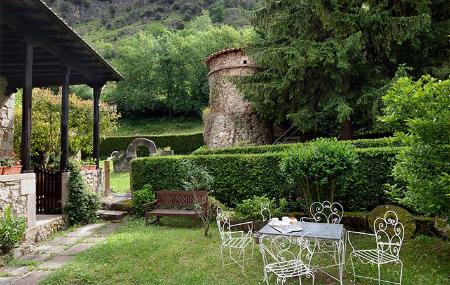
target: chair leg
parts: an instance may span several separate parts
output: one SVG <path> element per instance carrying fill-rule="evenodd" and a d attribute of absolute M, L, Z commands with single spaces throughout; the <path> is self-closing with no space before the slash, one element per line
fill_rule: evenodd
<path fill-rule="evenodd" d="M 399 259 L 400 265 L 400 278 L 399 285 L 403 284 L 402 283 L 403 266 L 403 262 L 400 260 Z"/>
<path fill-rule="evenodd" d="M 315 281 L 315 276 L 316 275 L 312 274 L 312 285 L 314 285 Z"/>
<path fill-rule="evenodd" d="M 381 267 L 380 269 L 381 265 L 379 264 L 377 264 L 378 270 L 378 284 L 381 285 Z"/>
<path fill-rule="evenodd" d="M 355 283 L 356 279 L 356 275 L 355 270 L 353 259 L 353 251 L 350 255 L 351 265 L 352 265 L 353 279 L 350 281 L 353 283 Z"/>
<path fill-rule="evenodd" d="M 220 249 L 221 253 L 222 267 L 224 267 L 224 256 L 223 251 L 223 247 L 222 245 Z"/>

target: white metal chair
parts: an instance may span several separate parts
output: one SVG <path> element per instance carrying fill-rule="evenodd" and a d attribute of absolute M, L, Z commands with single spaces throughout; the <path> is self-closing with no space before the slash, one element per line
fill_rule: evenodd
<path fill-rule="evenodd" d="M 223 211 L 220 207 L 218 207 L 216 220 L 221 239 L 221 257 L 223 266 L 235 263 L 240 266 L 243 271 L 244 267 L 244 262 L 253 258 L 253 246 L 254 242 L 253 229 L 253 222 L 248 222 L 236 224 L 230 224 L 229 218 Z M 224 250 L 229 249 L 229 257 L 231 262 L 225 264 L 224 255 Z M 251 258 L 245 258 L 245 249 L 250 245 L 251 247 Z M 247 226 L 247 233 L 241 230 L 237 231 L 232 231 L 232 228 L 240 227 L 241 228 Z M 239 255 L 237 259 L 233 257 L 232 250 L 239 252 L 238 253 Z"/>
<path fill-rule="evenodd" d="M 325 202 L 315 202 L 311 204 L 310 208 L 310 212 L 311 218 L 304 217 L 300 220 L 306 222 L 310 221 L 311 222 L 339 224 L 341 222 L 344 212 L 343 208 L 341 204 L 337 202 L 323 201 Z"/>
<path fill-rule="evenodd" d="M 270 203 L 262 203 L 261 205 L 261 209 L 260 211 L 263 221 L 270 221 L 272 217 L 271 218 Z"/>
<path fill-rule="evenodd" d="M 337 202 L 324 201 L 322 202 L 315 202 L 311 204 L 310 209 L 310 213 L 311 217 L 302 217 L 299 221 L 306 222 L 312 222 L 334 224 L 338 224 L 341 222 L 344 212 L 344 210 L 341 204 Z M 322 240 L 318 242 L 318 253 L 325 253 L 332 256 L 337 263 L 338 261 L 338 255 L 341 250 L 345 250 L 345 240 L 344 238 L 342 243 L 338 242 L 330 242 Z M 345 263 L 345 260 L 342 261 Z"/>
<path fill-rule="evenodd" d="M 397 214 L 391 210 L 385 213 L 384 217 L 378 217 L 374 222 L 374 234 L 363 233 L 359 232 L 348 231 L 348 241 L 352 249 L 350 256 L 352 265 L 354 278 L 359 277 L 378 281 L 378 285 L 382 282 L 401 285 L 402 281 L 403 268 L 403 264 L 399 257 L 400 250 L 404 239 L 404 227 L 399 221 Z M 395 282 L 381 279 L 381 265 L 391 264 L 392 263 L 401 265 L 399 274 L 400 278 L 399 282 Z M 376 249 L 356 249 L 351 240 L 351 235 L 359 235 L 374 236 L 376 243 Z M 377 278 L 359 275 L 356 274 L 353 259 L 357 259 L 364 264 L 368 264 L 377 265 L 378 273 Z"/>
<path fill-rule="evenodd" d="M 269 285 L 269 278 L 271 274 L 275 274 L 277 283 L 282 285 L 286 283 L 287 279 L 298 277 L 300 285 L 302 284 L 302 277 L 312 278 L 312 283 L 313 285 L 315 276 L 310 264 L 315 248 L 315 242 L 302 237 L 284 236 L 262 235 L 259 240 L 261 253 L 263 258 L 264 266 L 264 281 Z"/>

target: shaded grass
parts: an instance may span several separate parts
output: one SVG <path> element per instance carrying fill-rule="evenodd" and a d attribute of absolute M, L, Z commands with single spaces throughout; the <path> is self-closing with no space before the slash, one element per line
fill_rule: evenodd
<path fill-rule="evenodd" d="M 107 240 L 83 253 L 76 256 L 74 260 L 55 272 L 41 283 L 46 285 L 57 284 L 191 284 L 228 284 L 232 285 L 263 284 L 262 261 L 259 252 L 255 246 L 255 258 L 246 265 L 244 275 L 238 267 L 233 265 L 222 268 L 219 251 L 219 236 L 217 230 L 212 230 L 212 237 L 204 237 L 201 228 L 192 224 L 179 219 L 175 220 L 163 219 L 163 226 L 155 225 L 145 226 L 143 220 L 130 220 L 117 232 L 109 236 Z M 402 249 L 401 257 L 405 265 L 403 284 L 416 284 L 429 285 L 450 284 L 450 242 L 431 237 L 419 237 L 412 240 L 407 241 Z M 316 284 L 338 284 L 320 274 L 316 279 Z M 348 258 L 344 284 L 350 284 L 351 270 L 350 261 Z M 370 238 L 361 238 L 357 241 L 366 247 L 374 242 Z M 391 277 L 395 277 L 394 267 L 388 267 L 383 272 Z M 359 279 L 356 284 L 378 284 L 374 282 Z M 357 269 L 375 274 L 375 268 L 366 269 L 362 266 Z M 290 284 L 299 284 L 294 279 Z M 311 284 L 308 280 L 302 284 Z M 273 278 L 271 284 L 275 284 Z"/>
<path fill-rule="evenodd" d="M 116 134 L 114 135 L 121 136 L 150 135 L 178 134 L 203 132 L 203 124 L 201 118 L 188 118 L 180 117 L 172 118 L 162 117 L 160 118 L 144 118 L 128 119 L 124 118 L 119 121 L 119 126 Z"/>

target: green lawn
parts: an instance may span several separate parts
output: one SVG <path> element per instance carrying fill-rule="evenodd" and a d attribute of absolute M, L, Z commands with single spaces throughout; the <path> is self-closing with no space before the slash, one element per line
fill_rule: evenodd
<path fill-rule="evenodd" d="M 119 122 L 119 127 L 117 131 L 116 136 L 123 136 L 148 135 L 178 134 L 188 133 L 203 132 L 203 124 L 201 118 L 186 118 L 182 117 L 174 118 L 160 117 L 162 118 L 140 119 L 121 119 Z"/>
<path fill-rule="evenodd" d="M 163 226 L 154 225 L 145 226 L 143 220 L 130 220 L 117 232 L 109 236 L 107 240 L 83 253 L 76 256 L 74 260 L 55 272 L 41 283 L 46 285 L 77 284 L 172 284 L 208 284 L 241 285 L 262 284 L 262 262 L 259 251 L 255 250 L 255 259 L 246 265 L 244 275 L 238 267 L 233 265 L 222 268 L 219 251 L 219 236 L 216 230 L 212 230 L 212 237 L 204 237 L 201 229 L 181 220 L 172 220 L 162 219 Z M 429 285 L 450 284 L 450 242 L 430 237 L 421 236 L 415 239 L 407 241 L 402 249 L 401 257 L 405 265 L 403 284 L 408 285 Z M 315 284 L 337 284 L 322 276 L 318 276 Z M 351 268 L 348 259 L 345 284 L 350 284 Z M 358 240 L 361 244 L 368 244 L 372 241 L 366 238 Z M 356 284 L 378 284 L 362 280 Z M 393 276 L 392 268 L 387 271 L 388 275 Z M 296 280 L 287 284 L 298 284 Z"/>
<path fill-rule="evenodd" d="M 111 171 L 110 176 L 111 187 L 113 191 L 113 193 L 129 193 L 130 191 L 130 174 L 131 173 L 127 172 L 118 173 Z"/>

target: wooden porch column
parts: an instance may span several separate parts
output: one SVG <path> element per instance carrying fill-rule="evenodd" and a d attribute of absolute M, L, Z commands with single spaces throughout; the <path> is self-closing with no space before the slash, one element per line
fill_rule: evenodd
<path fill-rule="evenodd" d="M 30 150 L 31 146 L 32 110 L 32 84 L 33 53 L 33 44 L 28 40 L 26 40 L 24 48 L 25 57 L 24 68 L 24 76 L 22 106 L 22 122 L 21 145 L 21 150 L 22 172 L 24 173 L 33 172 L 33 167 L 32 169 Z"/>
<path fill-rule="evenodd" d="M 93 105 L 94 110 L 93 121 L 93 159 L 95 160 L 97 169 L 99 168 L 99 104 L 101 91 L 103 87 L 103 84 L 99 85 L 97 85 L 93 87 L 94 107 Z"/>
<path fill-rule="evenodd" d="M 69 111 L 69 95 L 70 73 L 70 68 L 66 67 L 65 69 L 64 80 L 62 87 L 61 106 L 62 106 L 61 113 L 61 120 L 60 133 L 61 147 L 60 170 L 63 171 L 67 171 L 68 167 L 68 137 L 69 129 L 68 131 Z"/>

